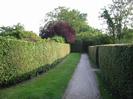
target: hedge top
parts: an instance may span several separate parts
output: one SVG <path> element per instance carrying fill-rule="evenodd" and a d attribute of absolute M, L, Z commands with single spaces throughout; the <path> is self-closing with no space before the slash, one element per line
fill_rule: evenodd
<path fill-rule="evenodd" d="M 89 46 L 90 47 L 99 47 L 106 46 L 104 47 L 108 46 L 106 47 L 112 47 L 117 46 L 115 47 L 127 46 L 133 46 L 133 44 L 104 44 L 106 45 L 101 45 Z"/>

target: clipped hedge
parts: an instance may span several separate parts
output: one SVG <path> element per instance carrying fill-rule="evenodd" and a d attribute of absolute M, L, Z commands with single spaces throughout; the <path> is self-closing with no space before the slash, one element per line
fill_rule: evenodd
<path fill-rule="evenodd" d="M 36 73 L 42 70 L 46 71 L 45 70 L 50 67 L 47 66 L 49 66 L 56 61 L 66 56 L 70 52 L 70 48 L 69 44 L 55 43 L 57 42 L 49 41 L 39 41 L 35 43 L 31 42 L 16 40 L 6 39 L 0 38 L 0 86 L 8 85 L 24 80 L 22 79 L 26 79 L 34 75 L 36 75 Z"/>
<path fill-rule="evenodd" d="M 98 46 L 98 56 L 100 68 L 104 77 L 106 81 L 109 85 L 112 90 L 113 93 L 118 95 L 119 99 L 133 99 L 133 45 L 120 45 L 116 44 L 118 45 L 110 45 L 96 46 L 97 48 Z M 95 46 L 94 48 L 95 51 Z M 89 54 L 92 55 L 94 54 Z"/>
<path fill-rule="evenodd" d="M 88 46 L 88 51 L 89 57 L 92 63 L 94 63 L 95 67 L 99 67 L 98 58 L 98 46 L 90 46 L 89 48 Z"/>

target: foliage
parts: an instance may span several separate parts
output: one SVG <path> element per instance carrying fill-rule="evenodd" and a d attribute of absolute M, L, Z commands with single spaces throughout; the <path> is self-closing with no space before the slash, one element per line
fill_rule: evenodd
<path fill-rule="evenodd" d="M 9 27 L 11 26 L 4 26 L 0 27 L 0 36 L 6 37 L 4 36 L 10 36 L 20 39 L 20 38 L 19 34 L 24 31 L 24 28 L 21 24 L 17 23 L 19 24 Z"/>
<path fill-rule="evenodd" d="M 125 29 L 124 30 L 124 34 L 123 32 L 122 39 L 118 41 L 116 42 L 118 43 L 133 43 L 133 29 L 127 29 L 129 28 Z"/>
<path fill-rule="evenodd" d="M 17 40 L 10 39 L 0 38 L 0 75 L 0 86 L 8 85 L 16 83 L 29 78 L 30 77 L 32 77 L 32 75 L 36 75 L 36 72 L 41 70 L 45 71 L 47 68 L 48 63 L 49 65 L 61 58 L 62 58 L 68 54 L 69 54 L 70 50 L 69 45 L 67 44 L 61 44 L 51 41 L 39 41 L 34 43 L 25 41 Z"/>
<path fill-rule="evenodd" d="M 76 35 L 77 37 L 76 38 L 76 42 L 73 44 L 71 44 L 71 49 L 73 53 L 73 51 L 76 52 L 88 52 L 88 46 L 96 45 L 107 44 L 113 43 L 113 41 L 112 37 L 102 33 L 100 30 L 93 28 L 89 26 L 88 30 L 86 32 L 82 32 Z M 78 48 L 79 47 L 81 48 Z"/>
<path fill-rule="evenodd" d="M 86 13 L 82 13 L 77 10 L 73 9 L 71 9 L 63 7 L 60 7 L 56 8 L 52 11 L 47 13 L 45 18 L 44 21 L 45 21 L 44 23 L 46 24 L 52 21 L 65 21 L 69 23 L 67 24 L 71 24 L 70 25 L 76 32 L 77 33 L 83 32 L 84 31 L 88 28 L 87 21 L 87 15 Z"/>
<path fill-rule="evenodd" d="M 64 60 L 53 69 L 49 71 L 45 74 L 41 75 L 34 79 L 17 85 L 16 86 L 4 89 L 0 89 L 0 95 L 1 99 L 29 99 L 29 96 L 32 99 L 61 99 L 64 94 L 64 92 L 68 84 L 75 69 L 80 58 L 80 54 L 76 53 L 71 53 L 71 54 L 67 56 Z"/>
<path fill-rule="evenodd" d="M 46 28 L 45 27 L 40 30 L 40 35 L 42 38 L 46 38 L 55 36 L 56 35 L 64 37 L 67 42 L 70 43 L 74 43 L 75 39 L 75 32 L 73 28 L 66 22 L 62 21 L 58 21 L 60 22 L 53 22 L 49 24 L 48 24 Z"/>
<path fill-rule="evenodd" d="M 71 44 L 71 52 L 80 52 L 81 53 L 83 49 L 82 50 L 83 45 L 82 47 L 83 44 L 81 39 L 76 39 L 75 43 Z"/>
<path fill-rule="evenodd" d="M 0 38 L 11 39 L 16 39 L 17 41 L 17 38 L 13 36 L 0 36 Z"/>
<path fill-rule="evenodd" d="M 93 31 L 95 30 L 91 31 L 93 32 L 81 32 L 81 33 L 77 35 L 77 38 L 82 40 L 82 47 L 83 47 L 82 51 L 84 52 L 88 52 L 88 46 L 96 45 L 107 44 L 113 43 L 112 37 L 109 36 L 105 34 L 101 34 L 103 33 L 98 30 Z"/>
<path fill-rule="evenodd" d="M 98 62 L 102 73 L 104 78 L 106 82 L 110 87 L 112 89 L 112 93 L 118 96 L 119 98 L 117 99 L 132 99 L 133 97 L 133 90 L 132 92 L 133 84 L 133 74 L 132 76 L 133 70 L 133 65 L 132 67 L 133 61 L 132 62 L 133 56 L 133 45 L 127 45 L 118 44 L 114 45 L 107 45 L 95 46 L 98 47 L 98 57 L 97 57 L 99 62 Z M 94 47 L 89 47 L 93 50 Z"/>
<path fill-rule="evenodd" d="M 0 27 L 0 36 L 8 38 L 13 38 L 11 39 L 17 38 L 15 39 L 20 39 L 28 41 L 34 41 L 32 42 L 39 40 L 40 39 L 39 36 L 38 36 L 34 33 L 31 31 L 25 31 L 24 27 L 19 23 L 18 24 L 13 26 L 9 26 L 5 27 L 5 26 Z"/>
<path fill-rule="evenodd" d="M 41 39 L 40 37 L 31 31 L 24 31 L 20 33 L 19 36 L 20 39 L 27 41 L 35 42 Z"/>
<path fill-rule="evenodd" d="M 102 16 L 104 20 L 105 19 L 108 26 L 109 33 L 113 35 L 114 40 L 117 39 L 121 40 L 119 39 L 121 39 L 121 35 L 123 34 L 123 29 L 127 27 L 130 27 L 132 24 L 133 14 L 132 16 L 133 12 L 132 14 L 133 8 L 133 1 L 131 0 L 112 0 L 113 3 L 111 4 L 110 5 L 108 8 L 104 8 L 102 13 L 101 16 L 101 18 Z"/>
<path fill-rule="evenodd" d="M 53 40 L 59 43 L 65 43 L 65 39 L 61 36 L 55 36 L 51 38 Z"/>
<path fill-rule="evenodd" d="M 112 37 L 102 33 L 100 30 L 96 29 L 90 27 L 89 31 L 83 32 L 82 32 L 79 34 L 77 34 L 77 38 L 79 38 L 86 42 L 91 42 L 87 44 L 92 45 L 98 45 L 103 44 L 114 43 L 112 41 Z"/>
<path fill-rule="evenodd" d="M 115 22 L 114 24 L 112 17 L 111 19 L 111 15 L 110 15 L 108 10 L 106 9 L 105 8 L 101 16 L 102 17 L 105 19 L 108 26 L 109 33 L 112 37 L 113 35 L 114 40 L 113 40 L 115 43 L 115 36 L 116 38 L 115 34 L 116 36 L 115 31 Z"/>

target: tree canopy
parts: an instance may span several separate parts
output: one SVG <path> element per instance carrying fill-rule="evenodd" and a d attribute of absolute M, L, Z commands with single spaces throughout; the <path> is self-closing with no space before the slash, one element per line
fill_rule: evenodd
<path fill-rule="evenodd" d="M 77 34 L 78 33 L 85 31 L 87 27 L 87 15 L 86 13 L 82 13 L 77 10 L 73 9 L 71 9 L 63 7 L 59 7 L 57 8 L 56 8 L 52 11 L 47 13 L 45 18 L 44 19 L 44 23 L 46 24 L 52 21 L 65 21 L 69 23 L 67 24 L 71 24 L 69 25 L 73 27 Z"/>
<path fill-rule="evenodd" d="M 120 39 L 122 35 L 124 28 L 131 27 L 133 23 L 133 21 L 131 21 L 133 18 L 133 1 L 131 0 L 112 0 L 112 5 L 111 3 L 107 9 L 107 7 L 103 9 L 101 16 L 105 21 L 106 19 L 106 21 L 108 28 L 109 33 L 115 38 L 113 39 Z"/>

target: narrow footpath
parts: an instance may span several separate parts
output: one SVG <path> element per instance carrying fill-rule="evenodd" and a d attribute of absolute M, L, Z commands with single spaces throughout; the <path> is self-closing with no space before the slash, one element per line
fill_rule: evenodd
<path fill-rule="evenodd" d="M 72 78 L 69 83 L 68 88 L 67 88 L 65 93 L 63 97 L 63 99 L 100 99 L 100 94 L 98 89 L 98 85 L 96 80 L 96 76 L 94 72 L 96 70 L 92 68 L 90 64 L 90 62 L 88 58 L 88 55 L 86 54 L 82 54 L 81 57 L 80 61 L 76 69 Z"/>

